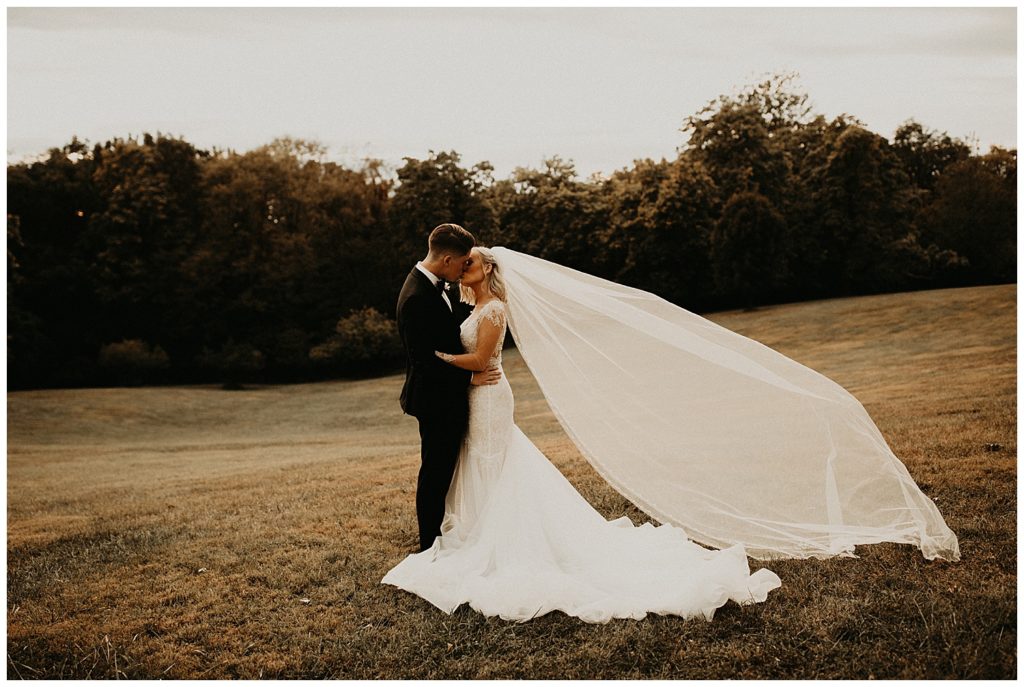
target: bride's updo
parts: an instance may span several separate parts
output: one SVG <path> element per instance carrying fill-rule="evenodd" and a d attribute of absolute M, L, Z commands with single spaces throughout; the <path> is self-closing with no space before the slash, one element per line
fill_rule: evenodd
<path fill-rule="evenodd" d="M 488 247 L 476 246 L 472 249 L 478 253 L 481 259 L 485 282 L 490 293 L 503 302 L 506 302 L 506 287 L 497 262 L 492 251 Z M 460 296 L 462 301 L 471 305 L 475 305 L 475 296 L 472 289 L 460 284 Z"/>

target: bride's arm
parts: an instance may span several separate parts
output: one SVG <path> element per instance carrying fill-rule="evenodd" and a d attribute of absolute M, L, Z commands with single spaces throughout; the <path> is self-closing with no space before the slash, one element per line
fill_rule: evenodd
<path fill-rule="evenodd" d="M 475 352 L 456 355 L 435 351 L 435 355 L 456 367 L 477 372 L 487 369 L 489 361 L 496 351 L 500 336 L 504 327 L 504 318 L 502 314 L 497 317 L 484 316 L 480 318 L 477 333 L 477 348 Z"/>

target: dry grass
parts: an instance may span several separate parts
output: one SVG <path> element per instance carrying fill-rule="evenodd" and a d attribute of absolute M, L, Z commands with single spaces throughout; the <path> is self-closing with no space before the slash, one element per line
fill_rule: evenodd
<path fill-rule="evenodd" d="M 412 499 L 419 452 L 416 424 L 398 412 L 399 378 L 272 387 L 230 392 L 208 387 L 31 391 L 8 393 L 8 676 L 12 678 L 813 678 L 1007 678 L 1016 676 L 1016 450 L 1015 285 L 853 298 L 717 314 L 711 319 L 771 346 L 833 378 L 858 396 L 923 489 L 934 498 L 961 543 L 961 563 L 926 562 L 912 546 L 864 546 L 858 559 L 773 562 L 784 583 L 763 605 L 723 607 L 712 623 L 661 617 L 591 626 L 556 612 L 522 625 L 482 617 L 465 607 L 448 617 L 419 598 L 378 582 L 413 546 L 416 533 Z M 517 421 L 603 515 L 644 518 L 590 469 L 561 432 L 518 355 L 508 352 L 506 367 L 517 398 Z"/>

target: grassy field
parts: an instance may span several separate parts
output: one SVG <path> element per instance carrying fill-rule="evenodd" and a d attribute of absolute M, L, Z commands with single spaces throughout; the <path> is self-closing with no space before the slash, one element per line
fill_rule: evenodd
<path fill-rule="evenodd" d="M 449 617 L 415 596 L 378 583 L 384 573 L 412 549 L 416 536 L 413 495 L 419 454 L 416 423 L 397 408 L 400 377 L 223 391 L 213 386 L 8 392 L 8 678 L 1011 678 L 1016 676 L 1016 285 L 1007 285 L 834 300 L 715 314 L 710 319 L 779 350 L 836 380 L 861 400 L 893 448 L 960 538 L 962 562 L 927 562 L 914 547 L 885 544 L 859 548 L 860 558 L 771 562 L 784 584 L 761 605 L 722 607 L 712 622 L 655 616 L 591 626 L 557 612 L 521 625 L 483 617 L 464 606 Z M 505 367 L 517 399 L 517 422 L 605 517 L 646 518 L 600 479 L 562 433 L 517 353 L 508 351 Z"/>

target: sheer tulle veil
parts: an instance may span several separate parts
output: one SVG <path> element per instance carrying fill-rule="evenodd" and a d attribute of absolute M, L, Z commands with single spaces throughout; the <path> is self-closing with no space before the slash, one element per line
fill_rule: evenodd
<path fill-rule="evenodd" d="M 693 540 L 717 548 L 743 543 L 749 555 L 758 559 L 852 556 L 856 545 L 883 542 L 915 543 L 927 559 L 960 560 L 958 541 L 931 500 L 924 495 L 858 400 L 835 382 L 765 346 L 650 294 L 502 247 L 492 250 L 507 285 L 508 324 L 516 345 L 560 423 L 580 451 L 609 484 L 653 518 L 682 527 Z"/>

